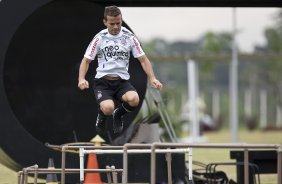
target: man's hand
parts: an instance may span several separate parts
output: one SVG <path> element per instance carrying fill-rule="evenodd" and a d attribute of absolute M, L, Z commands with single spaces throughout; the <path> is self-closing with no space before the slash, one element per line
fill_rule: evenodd
<path fill-rule="evenodd" d="M 153 88 L 155 88 L 159 90 L 162 90 L 163 86 L 161 82 L 158 80 L 154 78 L 154 79 L 151 80 L 151 84 Z"/>
<path fill-rule="evenodd" d="M 89 84 L 87 80 L 83 79 L 81 79 L 80 81 L 79 79 L 78 88 L 80 88 L 82 90 L 89 88 Z"/>

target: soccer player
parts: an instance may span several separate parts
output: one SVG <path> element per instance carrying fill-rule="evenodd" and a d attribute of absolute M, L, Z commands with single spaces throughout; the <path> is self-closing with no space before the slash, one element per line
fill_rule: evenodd
<path fill-rule="evenodd" d="M 130 52 L 132 52 L 133 56 L 138 59 L 142 67 L 149 79 L 152 87 L 161 90 L 163 86 L 161 82 L 156 78 L 150 61 L 145 54 L 136 36 L 129 30 L 122 26 L 122 15 L 120 9 L 116 6 L 109 6 L 105 8 L 103 22 L 107 29 L 102 30 L 97 34 L 95 36 L 88 47 L 81 62 L 79 70 L 78 87 L 82 90 L 89 88 L 89 84 L 85 77 L 89 67 L 90 62 L 97 56 L 98 60 L 98 66 L 93 85 L 96 100 L 99 105 L 98 114 L 96 124 L 96 129 L 98 133 L 103 133 L 105 130 L 105 123 L 107 117 L 113 116 L 113 127 L 114 133 L 120 133 L 123 129 L 123 115 L 132 111 L 139 105 L 139 96 L 134 87 L 130 84 L 129 80 L 130 76 L 128 72 Z M 120 107 L 116 108 L 115 105 L 114 100 L 119 100 L 121 103 Z"/>

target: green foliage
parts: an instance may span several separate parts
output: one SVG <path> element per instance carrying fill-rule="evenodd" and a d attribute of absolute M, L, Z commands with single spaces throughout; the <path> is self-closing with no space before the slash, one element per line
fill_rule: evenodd
<path fill-rule="evenodd" d="M 151 41 L 149 42 L 142 43 L 142 47 L 145 53 L 150 53 L 154 52 L 154 45 L 152 44 L 155 44 Z"/>
<path fill-rule="evenodd" d="M 231 50 L 230 45 L 231 47 L 232 38 L 231 34 L 226 32 L 220 33 L 207 32 L 204 37 L 204 44 L 202 50 L 204 52 L 218 53 L 223 52 L 230 52 Z"/>
<path fill-rule="evenodd" d="M 280 81 L 281 83 L 282 77 L 281 73 L 282 69 L 282 64 L 281 60 L 269 60 L 271 61 L 267 62 L 267 70 L 272 72 L 268 72 L 267 75 L 268 73 L 268 79 L 270 83 L 274 84 L 279 85 Z"/>
<path fill-rule="evenodd" d="M 280 33 L 279 35 L 279 30 L 278 30 L 275 28 L 267 28 L 265 31 L 265 35 L 267 42 L 267 47 L 269 51 L 277 52 L 281 52 L 282 50 L 282 38 Z"/>
<path fill-rule="evenodd" d="M 281 59 L 276 59 L 278 60 L 271 60 L 266 64 L 268 71 L 265 75 L 268 82 L 272 85 L 275 90 L 276 88 L 277 97 L 279 106 L 282 107 L 282 77 L 281 73 L 282 69 L 282 64 Z M 276 53 L 282 53 L 282 30 L 281 32 L 282 24 L 282 10 L 280 10 L 277 15 L 276 19 L 276 23 L 277 24 L 272 27 L 265 30 L 265 34 L 267 42 L 267 50 Z"/>

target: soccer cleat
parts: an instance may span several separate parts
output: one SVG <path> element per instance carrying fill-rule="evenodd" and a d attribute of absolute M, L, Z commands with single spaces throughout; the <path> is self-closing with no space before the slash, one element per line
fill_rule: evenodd
<path fill-rule="evenodd" d="M 113 129 L 114 133 L 118 133 L 122 132 L 123 128 L 123 123 L 122 116 L 117 115 L 117 109 L 115 109 L 113 113 Z"/>
<path fill-rule="evenodd" d="M 97 133 L 101 134 L 105 132 L 106 128 L 106 118 L 99 114 L 97 116 L 96 125 L 96 129 Z"/>

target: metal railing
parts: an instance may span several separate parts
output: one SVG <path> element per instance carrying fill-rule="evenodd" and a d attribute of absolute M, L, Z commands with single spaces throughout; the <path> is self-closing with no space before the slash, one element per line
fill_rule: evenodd
<path fill-rule="evenodd" d="M 115 172 L 115 173 L 120 172 L 122 173 L 122 184 L 128 184 L 128 154 L 141 153 L 151 153 L 151 161 L 150 172 L 151 170 L 150 183 L 152 184 L 156 184 L 156 154 L 161 153 L 166 153 L 167 160 L 168 178 L 168 183 L 171 184 L 172 182 L 171 169 L 171 164 L 170 159 L 172 153 L 180 152 L 189 153 L 189 168 L 188 179 L 192 181 L 192 148 L 224 149 L 243 149 L 244 155 L 244 184 L 249 184 L 249 155 L 248 153 L 250 149 L 271 149 L 277 151 L 277 184 L 282 184 L 282 146 L 279 144 L 257 144 L 235 143 L 208 143 L 204 144 L 176 143 L 163 143 L 141 144 L 134 144 L 128 143 L 123 146 L 93 146 L 63 145 L 64 146 L 48 145 L 48 146 L 55 149 L 59 149 L 62 153 L 62 159 L 61 168 L 52 170 L 48 169 L 46 172 L 54 172 L 61 173 L 61 184 L 65 184 L 65 174 L 73 172 L 80 173 L 80 178 L 82 182 L 84 172 L 93 172 L 95 171 L 88 169 L 84 169 L 84 164 L 80 163 L 80 169 L 67 169 L 65 166 L 66 154 L 68 151 L 72 151 L 76 150 L 80 157 L 80 162 L 84 162 L 84 154 L 94 153 L 97 154 L 106 154 L 110 153 L 123 154 L 123 169 L 115 169 L 97 170 L 94 172 Z M 27 168 L 26 168 L 19 172 L 19 178 L 24 181 L 28 173 L 33 173 L 36 178 L 37 174 L 45 172 L 44 168 L 41 170 L 37 165 Z M 20 175 L 24 176 L 20 178 Z M 21 184 L 26 184 L 22 182 Z"/>
<path fill-rule="evenodd" d="M 282 146 L 279 144 L 256 144 L 236 143 L 223 143 L 219 144 L 217 143 L 197 144 L 187 144 L 175 143 L 171 144 L 161 143 L 155 143 L 151 146 L 153 150 L 157 148 L 166 147 L 171 147 L 171 148 L 176 147 L 180 147 L 201 148 L 234 148 L 243 149 L 244 153 L 244 184 L 249 184 L 249 155 L 248 153 L 249 149 L 275 149 L 277 152 L 277 184 L 282 184 Z M 151 184 L 156 180 L 153 179 L 155 178 L 151 179 Z M 155 173 L 150 173 L 153 174 Z"/>
<path fill-rule="evenodd" d="M 192 151 L 189 147 L 184 147 L 181 149 L 170 149 L 169 147 L 160 149 L 152 149 L 153 144 L 126 144 L 123 146 L 68 146 L 66 145 L 61 147 L 62 155 L 61 184 L 65 184 L 65 169 L 66 152 L 69 150 L 79 150 L 80 164 L 80 182 L 84 182 L 84 155 L 92 153 L 97 154 L 123 154 L 123 168 L 122 183 L 127 184 L 128 182 L 127 177 L 128 179 L 128 154 L 147 153 L 151 153 L 151 183 L 155 183 L 155 173 L 153 176 L 152 173 L 156 168 L 155 165 L 152 169 L 152 163 L 156 163 L 156 158 L 155 154 L 160 153 L 166 153 L 168 166 L 168 184 L 172 184 L 171 163 L 171 159 L 169 159 L 171 153 L 189 153 L 189 163 L 192 163 Z M 189 170 L 189 177 L 192 181 L 192 164 Z"/>
<path fill-rule="evenodd" d="M 33 183 L 36 184 L 37 184 L 38 180 L 38 175 L 41 174 L 46 174 L 44 175 L 51 174 L 60 174 L 62 173 L 62 169 L 60 168 L 38 168 L 38 165 L 34 165 L 29 167 L 23 168 L 23 170 L 18 172 L 18 184 L 28 184 L 28 178 L 29 174 L 33 174 Z M 122 172 L 122 169 L 115 169 L 115 167 L 113 166 L 107 166 L 106 169 L 84 169 L 84 172 L 87 173 L 106 173 L 107 175 L 107 181 L 109 184 L 114 183 L 112 184 L 117 184 L 117 173 Z M 72 168 L 72 169 L 69 168 L 64 170 L 64 174 L 73 174 L 80 173 L 80 169 L 76 168 Z"/>

